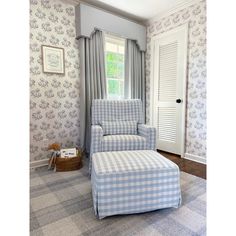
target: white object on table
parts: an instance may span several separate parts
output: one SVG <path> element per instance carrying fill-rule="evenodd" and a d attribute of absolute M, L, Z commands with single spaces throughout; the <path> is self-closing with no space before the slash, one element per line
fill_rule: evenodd
<path fill-rule="evenodd" d="M 62 149 L 60 150 L 61 156 L 62 158 L 69 157 L 73 157 L 77 156 L 76 152 L 76 148 L 71 148 L 67 149 Z"/>

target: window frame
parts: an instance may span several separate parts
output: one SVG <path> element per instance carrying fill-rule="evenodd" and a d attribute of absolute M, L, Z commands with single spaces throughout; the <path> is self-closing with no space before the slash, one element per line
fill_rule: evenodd
<path fill-rule="evenodd" d="M 108 33 L 105 33 L 104 36 L 104 46 L 105 66 L 105 71 L 106 81 L 107 95 L 107 99 L 111 100 L 116 99 L 120 100 L 124 99 L 124 89 L 125 69 L 125 40 L 127 39 L 120 37 L 118 37 Z M 119 54 L 123 56 L 123 73 L 122 78 L 117 76 L 115 77 L 108 77 L 107 74 L 107 64 L 108 66 L 107 59 L 107 53 L 111 52 L 109 53 Z M 111 80 L 118 81 L 119 81 L 119 91 L 121 91 L 122 89 L 122 93 L 111 95 L 113 94 L 109 94 L 109 81 L 113 81 Z M 110 50 L 107 49 L 107 44 L 109 43 L 117 46 L 116 51 L 117 52 Z M 123 90 L 122 88 L 122 83 L 123 85 Z M 123 46 L 123 50 L 122 48 Z"/>

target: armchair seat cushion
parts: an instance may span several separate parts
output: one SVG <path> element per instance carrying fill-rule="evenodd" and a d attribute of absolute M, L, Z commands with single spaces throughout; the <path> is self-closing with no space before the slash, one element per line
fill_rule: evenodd
<path fill-rule="evenodd" d="M 142 150 L 146 149 L 147 145 L 146 142 L 146 138 L 138 135 L 106 135 L 108 136 L 103 136 L 102 141 L 102 150 L 103 152 L 112 151 L 117 150 L 115 151 L 132 150 Z"/>

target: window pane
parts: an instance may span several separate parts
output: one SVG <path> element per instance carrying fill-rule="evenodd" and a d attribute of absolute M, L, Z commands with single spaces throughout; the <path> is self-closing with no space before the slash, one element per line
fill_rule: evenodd
<path fill-rule="evenodd" d="M 107 67 L 106 72 L 107 70 L 106 77 L 109 78 L 116 78 L 117 76 L 117 67 L 116 63 L 111 62 L 107 62 Z"/>
<path fill-rule="evenodd" d="M 124 46 L 119 46 L 118 48 L 118 52 L 122 54 L 124 54 Z"/>
<path fill-rule="evenodd" d="M 124 76 L 124 63 L 117 63 L 117 77 L 119 78 L 123 78 Z"/>
<path fill-rule="evenodd" d="M 123 99 L 124 97 L 124 82 L 123 80 L 109 79 L 108 80 L 108 98 L 111 99 Z"/>
<path fill-rule="evenodd" d="M 116 53 L 107 52 L 106 57 L 106 74 L 107 78 L 123 78 L 124 74 L 124 56 L 120 54 Z"/>
<path fill-rule="evenodd" d="M 119 53 L 115 53 L 113 52 L 107 51 L 106 56 L 108 58 L 105 58 L 109 61 L 111 61 L 116 62 L 114 61 L 119 62 L 123 62 L 124 60 L 124 55 L 123 55 Z"/>
<path fill-rule="evenodd" d="M 110 80 L 109 78 L 108 83 L 108 93 L 111 94 L 116 95 L 114 94 L 119 94 L 119 81 L 117 80 Z"/>
<path fill-rule="evenodd" d="M 106 45 L 106 50 L 112 52 L 117 52 L 117 45 L 110 43 L 107 42 Z"/>

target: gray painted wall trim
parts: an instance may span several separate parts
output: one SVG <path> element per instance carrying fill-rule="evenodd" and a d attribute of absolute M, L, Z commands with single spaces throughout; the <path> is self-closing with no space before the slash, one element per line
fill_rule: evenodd
<path fill-rule="evenodd" d="M 141 51 L 146 51 L 146 27 L 137 23 L 131 21 L 118 16 L 108 12 L 87 5 L 82 3 L 75 7 L 75 12 L 76 34 L 76 38 L 80 38 L 81 36 L 86 37 L 90 37 L 96 28 L 97 29 L 104 30 L 102 31 L 113 33 L 122 37 L 134 40 L 136 40 L 139 47 Z"/>
<path fill-rule="evenodd" d="M 35 168 L 43 166 L 47 166 L 49 161 L 49 159 L 41 159 L 43 160 L 39 160 L 30 162 L 30 168 Z"/>

